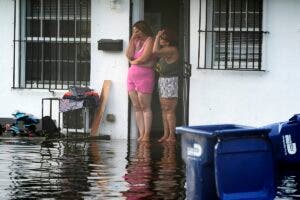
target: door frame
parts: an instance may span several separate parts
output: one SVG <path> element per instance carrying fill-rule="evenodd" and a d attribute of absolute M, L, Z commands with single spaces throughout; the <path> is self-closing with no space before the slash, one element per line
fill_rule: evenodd
<path fill-rule="evenodd" d="M 183 45 L 182 43 L 183 50 L 182 54 L 183 58 L 183 88 L 182 93 L 183 91 L 183 104 L 182 102 L 183 110 L 183 125 L 187 126 L 188 124 L 189 126 L 189 102 L 190 82 L 191 73 L 190 54 L 190 0 L 181 0 L 181 13 L 182 19 L 180 23 L 182 23 L 180 27 L 183 27 L 183 33 L 182 31 L 183 36 L 181 37 L 183 40 Z"/>
<path fill-rule="evenodd" d="M 191 73 L 190 56 L 190 0 L 180 0 L 180 26 L 183 31 L 179 33 L 179 38 L 182 38 L 182 43 L 179 43 L 179 46 L 183 49 L 181 53 L 183 58 L 183 69 L 182 73 L 183 73 L 182 91 L 178 91 L 182 93 L 182 115 L 183 113 L 182 125 L 189 125 L 189 102 L 190 80 Z M 144 0 L 130 0 L 129 28 L 129 33 L 132 31 L 132 25 L 136 22 L 144 19 Z M 129 101 L 128 102 L 128 139 L 136 139 L 138 130 L 135 125 L 134 112 L 129 98 L 128 96 Z M 129 38 L 131 35 L 130 33 Z"/>

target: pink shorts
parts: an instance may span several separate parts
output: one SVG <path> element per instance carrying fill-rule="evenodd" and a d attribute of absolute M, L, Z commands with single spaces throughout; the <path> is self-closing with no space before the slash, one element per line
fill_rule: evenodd
<path fill-rule="evenodd" d="M 129 69 L 127 79 L 127 88 L 129 92 L 131 91 L 135 91 L 143 93 L 152 93 L 154 88 L 155 79 L 155 75 L 152 67 L 141 67 L 134 65 L 132 65 Z"/>

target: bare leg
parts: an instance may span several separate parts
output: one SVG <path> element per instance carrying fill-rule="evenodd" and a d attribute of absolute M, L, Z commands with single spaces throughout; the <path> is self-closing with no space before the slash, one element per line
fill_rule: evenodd
<path fill-rule="evenodd" d="M 161 98 L 160 101 L 162 113 L 163 127 L 163 135 L 158 141 L 158 142 L 162 142 L 166 139 L 168 138 L 169 134 L 169 128 L 167 120 L 167 114 L 166 110 L 167 110 L 165 103 L 165 99 L 163 98 Z"/>
<path fill-rule="evenodd" d="M 144 133 L 142 139 L 141 137 L 141 141 L 149 141 L 150 139 L 150 134 L 152 123 L 152 113 L 151 106 L 152 94 L 150 94 L 138 93 L 138 97 L 141 108 L 143 114 L 144 126 Z"/>
<path fill-rule="evenodd" d="M 164 101 L 165 110 L 166 114 L 166 118 L 167 124 L 169 131 L 168 136 L 165 141 L 170 142 L 172 142 L 176 141 L 175 133 L 176 121 L 176 112 L 177 98 L 165 98 Z"/>
<path fill-rule="evenodd" d="M 138 142 L 139 141 L 143 138 L 143 135 L 145 131 L 144 119 L 143 112 L 140 105 L 138 96 L 137 92 L 133 91 L 129 92 L 129 95 L 134 109 L 136 121 L 139 132 Z"/>

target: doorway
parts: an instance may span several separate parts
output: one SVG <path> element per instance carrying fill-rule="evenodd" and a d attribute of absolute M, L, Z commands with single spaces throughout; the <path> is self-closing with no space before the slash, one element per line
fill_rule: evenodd
<path fill-rule="evenodd" d="M 144 0 L 144 19 L 152 28 L 155 34 L 160 30 L 165 27 L 170 28 L 176 32 L 178 37 L 178 48 L 181 52 L 181 58 L 184 58 L 183 46 L 184 24 L 184 14 L 183 4 L 184 0 Z M 154 138 L 158 138 L 162 136 L 163 132 L 163 128 L 161 112 L 158 93 L 157 90 L 157 85 L 153 94 L 152 104 L 153 118 L 151 137 Z M 179 81 L 179 94 L 177 108 L 176 110 L 177 126 L 183 125 L 185 120 L 183 119 L 184 117 L 183 110 L 184 106 L 183 95 L 183 75 Z M 181 59 L 181 64 L 180 66 L 184 66 L 184 59 Z M 182 68 L 182 75 L 183 73 L 183 67 Z"/>

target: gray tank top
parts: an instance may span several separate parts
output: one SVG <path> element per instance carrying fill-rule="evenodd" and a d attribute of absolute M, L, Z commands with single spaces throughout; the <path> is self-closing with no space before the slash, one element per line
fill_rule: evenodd
<path fill-rule="evenodd" d="M 163 77 L 172 77 L 179 76 L 179 61 L 177 61 L 173 63 L 168 64 L 163 58 L 159 58 L 161 59 L 157 62 L 156 67 L 157 68 L 156 70 L 162 78 Z"/>

